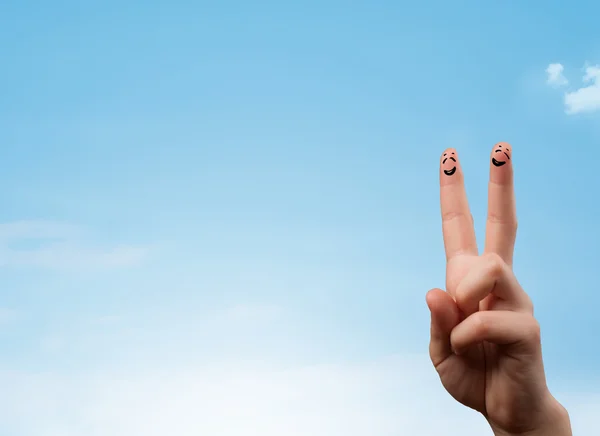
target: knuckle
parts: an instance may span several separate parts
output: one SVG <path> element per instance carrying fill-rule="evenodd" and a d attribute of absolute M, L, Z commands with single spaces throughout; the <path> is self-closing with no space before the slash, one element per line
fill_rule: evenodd
<path fill-rule="evenodd" d="M 534 305 L 532 300 L 526 293 L 524 296 L 523 306 L 525 311 L 530 314 L 533 315 L 534 313 Z"/>
<path fill-rule="evenodd" d="M 503 273 L 505 268 L 505 264 L 502 258 L 496 253 L 488 253 L 484 255 L 485 257 L 486 267 L 489 273 L 495 277 L 500 277 Z"/>
<path fill-rule="evenodd" d="M 463 310 L 466 308 L 469 303 L 469 297 L 467 293 L 461 290 L 457 290 L 455 297 L 456 304 Z"/>
<path fill-rule="evenodd" d="M 463 212 L 459 211 L 447 211 L 449 212 L 444 212 L 442 215 L 442 221 L 445 222 L 449 222 L 458 219 L 465 219 L 469 220 L 472 218 Z"/>
<path fill-rule="evenodd" d="M 516 230 L 518 226 L 518 220 L 514 217 L 508 217 L 503 214 L 495 213 L 489 213 L 487 217 L 487 222 L 494 224 L 499 224 L 512 230 Z"/>
<path fill-rule="evenodd" d="M 459 284 L 454 297 L 457 304 L 460 309 L 468 313 L 475 312 L 478 306 L 479 300 L 476 295 L 471 288 Z"/>
<path fill-rule="evenodd" d="M 477 312 L 471 316 L 473 316 L 474 328 L 477 333 L 477 336 L 482 337 L 486 337 L 489 331 L 490 326 L 489 325 L 489 321 L 485 315 L 485 312 Z"/>
<path fill-rule="evenodd" d="M 527 335 L 531 342 L 537 344 L 541 343 L 541 327 L 539 323 L 534 317 L 530 317 L 530 320 L 529 325 L 527 329 Z"/>

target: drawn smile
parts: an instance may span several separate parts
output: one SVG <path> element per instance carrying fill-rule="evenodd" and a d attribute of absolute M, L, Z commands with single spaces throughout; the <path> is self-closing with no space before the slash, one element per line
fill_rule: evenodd
<path fill-rule="evenodd" d="M 456 171 L 456 167 L 451 168 L 453 169 L 448 170 L 444 170 L 444 174 L 448 176 L 449 176 L 453 175 Z"/>
<path fill-rule="evenodd" d="M 444 174 L 448 176 L 449 176 L 453 175 L 456 171 L 457 167 L 455 165 L 454 167 L 448 170 L 443 170 Z M 449 160 L 454 161 L 452 162 L 456 163 L 456 159 L 454 157 L 450 156 L 449 158 L 444 158 L 442 162 L 442 166 L 443 165 Z"/>
<path fill-rule="evenodd" d="M 492 158 L 492 162 L 494 166 L 498 167 L 502 166 L 506 164 L 506 161 L 499 161 L 494 158 Z M 510 160 L 510 156 L 505 152 L 504 152 L 501 150 L 497 150 L 494 152 L 498 153 L 503 152 L 507 158 L 508 159 Z"/>

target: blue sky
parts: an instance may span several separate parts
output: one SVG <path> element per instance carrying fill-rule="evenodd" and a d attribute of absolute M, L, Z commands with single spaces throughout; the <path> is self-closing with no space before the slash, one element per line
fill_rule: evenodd
<path fill-rule="evenodd" d="M 438 156 L 447 146 L 460 151 L 480 245 L 485 215 L 489 151 L 496 141 L 509 141 L 514 148 L 519 229 L 515 260 L 516 274 L 533 299 L 543 330 L 547 372 L 553 390 L 569 407 L 577 430 L 589 435 L 598 428 L 592 417 L 600 402 L 596 273 L 600 232 L 596 224 L 600 130 L 600 43 L 596 26 L 600 5 L 581 1 L 577 7 L 558 2 L 395 2 L 226 2 L 156 1 L 128 2 L 25 1 L 0 3 L 0 160 L 0 276 L 3 284 L 0 302 L 0 376 L 6 388 L 0 396 L 0 433 L 6 436 L 172 434 L 249 435 L 392 435 L 411 427 L 414 434 L 434 434 L 451 422 L 459 435 L 483 434 L 482 419 L 452 403 L 440 386 L 427 360 L 428 312 L 423 298 L 427 290 L 444 284 L 444 260 L 438 204 Z M 439 420 L 432 422 L 431 405 L 440 405 Z"/>

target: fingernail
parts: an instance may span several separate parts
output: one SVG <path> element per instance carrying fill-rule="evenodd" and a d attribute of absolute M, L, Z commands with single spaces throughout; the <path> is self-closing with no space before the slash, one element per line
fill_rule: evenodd
<path fill-rule="evenodd" d="M 456 348 L 452 347 L 452 350 L 455 355 L 460 356 L 463 352 L 462 350 L 454 349 Z"/>

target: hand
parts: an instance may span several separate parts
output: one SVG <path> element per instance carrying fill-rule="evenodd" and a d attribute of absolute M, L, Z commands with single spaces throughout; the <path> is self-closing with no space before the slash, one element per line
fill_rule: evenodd
<path fill-rule="evenodd" d="M 572 435 L 567 411 L 551 396 L 546 383 L 541 350 L 539 325 L 533 316 L 533 304 L 519 284 L 512 270 L 513 253 L 517 228 L 513 182 L 512 147 L 506 143 L 499 143 L 492 149 L 488 198 L 488 214 L 484 255 L 478 255 L 472 216 L 469 210 L 461 167 L 456 150 L 448 149 L 442 155 L 440 169 L 441 203 L 444 242 L 447 260 L 446 275 L 446 292 L 436 288 L 427 293 L 427 303 L 431 312 L 430 356 L 445 389 L 459 402 L 483 414 L 496 435 L 546 435 L 561 436 Z"/>

